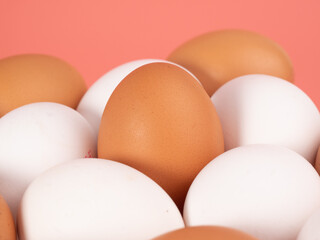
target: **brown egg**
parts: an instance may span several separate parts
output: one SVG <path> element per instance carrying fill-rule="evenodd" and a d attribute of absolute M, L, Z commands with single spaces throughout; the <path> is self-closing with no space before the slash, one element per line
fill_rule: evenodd
<path fill-rule="evenodd" d="M 16 240 L 16 234 L 14 222 L 12 215 L 8 206 L 6 202 L 2 196 L 0 196 L 0 240 Z"/>
<path fill-rule="evenodd" d="M 182 229 L 177 230 L 160 236 L 152 240 L 257 240 L 257 239 L 246 234 L 240 231 L 233 229 L 224 227 L 212 226 L 201 226 L 197 227 L 190 227 Z"/>
<path fill-rule="evenodd" d="M 266 74 L 282 78 L 287 80 L 293 82 L 293 68 L 290 60 L 287 54 L 281 47 L 271 40 L 263 36 L 256 33 L 242 30 L 223 30 L 205 34 L 195 38 L 178 47 L 167 59 L 171 61 L 180 64 L 188 69 L 199 79 L 210 96 L 222 85 L 228 81 L 236 77 L 249 74 Z"/>
<path fill-rule="evenodd" d="M 10 111 L 23 105 L 35 102 L 55 102 L 63 104 L 75 109 L 86 90 L 86 85 L 84 80 L 80 74 L 69 64 L 55 57 L 45 55 L 29 54 L 24 55 L 19 55 L 6 58 L 0 60 L 0 117 Z"/>
<path fill-rule="evenodd" d="M 181 68 L 169 63 L 152 63 L 143 66 L 130 73 L 117 87 L 111 96 L 106 106 L 101 122 L 98 140 L 98 157 L 122 162 L 139 170 L 151 178 L 167 191 L 181 210 L 189 186 L 200 170 L 210 161 L 224 151 L 222 128 L 214 106 L 201 85 L 187 72 Z"/>
<path fill-rule="evenodd" d="M 319 175 L 320 175 L 320 147 L 319 145 L 318 151 L 316 157 L 315 164 L 315 168 Z"/>

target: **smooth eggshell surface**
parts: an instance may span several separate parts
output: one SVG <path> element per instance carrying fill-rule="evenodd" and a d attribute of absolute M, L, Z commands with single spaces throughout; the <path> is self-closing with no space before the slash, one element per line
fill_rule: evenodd
<path fill-rule="evenodd" d="M 249 74 L 266 74 L 279 77 L 287 80 L 293 82 L 293 69 L 291 61 L 285 51 L 277 44 L 271 40 L 259 34 L 253 32 L 241 30 L 222 30 L 205 34 L 197 37 L 183 44 L 170 54 L 168 60 L 176 63 L 190 70 L 200 81 L 210 96 L 222 85 L 228 81 L 236 77 Z"/>
<path fill-rule="evenodd" d="M 316 171 L 317 169 L 318 174 L 320 174 L 320 148 L 319 146 L 318 151 L 316 157 L 315 166 Z"/>
<path fill-rule="evenodd" d="M 220 122 L 214 107 L 205 91 L 193 76 L 179 67 L 166 63 L 152 63 L 143 66 L 130 73 L 118 86 L 110 97 L 102 117 L 98 141 L 98 158 L 110 159 L 124 163 L 135 168 L 144 173 L 165 189 L 181 210 L 188 189 L 192 181 L 199 171 L 210 161 L 224 151 L 223 136 Z"/>
<path fill-rule="evenodd" d="M 250 144 L 274 144 L 290 148 L 300 154 L 311 163 L 315 162 L 316 153 L 320 143 L 320 115 L 318 109 L 309 97 L 301 90 L 291 83 L 279 78 L 266 75 L 256 74 L 238 77 L 232 80 L 221 87 L 211 98 L 216 108 L 221 121 L 223 130 L 226 150 Z"/>
<path fill-rule="evenodd" d="M 143 65 L 154 62 L 167 62 L 163 60 L 153 59 L 143 59 L 126 63 L 119 66 L 115 68 L 108 72 L 95 82 L 88 90 L 84 95 L 81 100 L 76 110 L 81 113 L 85 117 L 95 130 L 96 135 L 98 135 L 99 128 L 102 115 L 106 105 L 110 97 L 114 90 L 123 79 L 131 72 L 137 68 Z"/>
<path fill-rule="evenodd" d="M 13 218 L 10 210 L 6 202 L 2 196 L 0 196 L 0 239 L 3 240 L 16 240 L 16 231 Z"/>
<path fill-rule="evenodd" d="M 224 227 L 212 226 L 202 226 L 198 227 L 189 227 L 177 230 L 163 235 L 152 240 L 257 240 L 257 239 L 237 230 L 229 228 Z"/>
<path fill-rule="evenodd" d="M 320 223 L 320 209 L 319 209 L 313 213 L 306 222 L 302 228 L 298 236 L 297 240 L 316 240 L 320 239 L 320 227 L 319 229 Z"/>
<path fill-rule="evenodd" d="M 110 97 L 114 90 L 123 79 L 130 73 L 137 68 L 147 64 L 157 62 L 161 62 L 170 63 L 170 62 L 164 60 L 156 59 L 140 59 L 142 60 L 137 60 L 123 64 L 115 68 L 108 72 L 99 79 L 90 87 L 81 100 L 78 106 L 77 111 L 81 113 L 88 121 L 94 129 L 97 136 L 98 136 L 99 129 L 102 115 L 106 105 Z M 172 64 L 176 65 L 175 63 L 171 63 Z"/>
<path fill-rule="evenodd" d="M 27 104 L 37 102 L 54 102 L 66 105 L 72 108 L 76 108 L 81 98 L 86 90 L 86 85 L 84 80 L 77 70 L 67 63 L 66 62 L 55 57 L 37 54 L 25 54 L 8 57 L 0 60 L 0 117 L 14 109 Z"/>
<path fill-rule="evenodd" d="M 107 160 L 97 159 L 78 159 L 52 168 L 34 180 L 24 194 L 18 219 L 19 235 L 21 240 L 45 240 L 69 239 L 86 240 L 90 239 L 99 240 L 109 239 L 116 240 L 148 240 L 164 233 L 184 227 L 183 219 L 178 209 L 170 197 L 152 180 L 136 170 L 123 164 Z"/>
<path fill-rule="evenodd" d="M 23 106 L 12 111 L 7 114 L 0 119 L 0 194 L 4 196 L 8 203 L 15 218 L 17 208 L 23 193 L 30 182 L 42 172 L 55 165 L 73 159 L 85 157 L 95 157 L 96 153 L 96 146 L 92 128 L 89 124 L 78 112 L 73 109 L 63 105 L 55 103 L 34 103 Z"/>
<path fill-rule="evenodd" d="M 229 227 L 241 230 L 261 240 L 274 240 L 295 239 L 306 220 L 314 211 L 320 207 L 320 178 L 311 164 L 298 154 L 293 151 L 283 147 L 268 145 L 251 145 L 233 149 L 226 152 L 217 157 L 204 168 L 195 179 L 189 190 L 184 208 L 184 218 L 187 226 L 216 225 Z"/>

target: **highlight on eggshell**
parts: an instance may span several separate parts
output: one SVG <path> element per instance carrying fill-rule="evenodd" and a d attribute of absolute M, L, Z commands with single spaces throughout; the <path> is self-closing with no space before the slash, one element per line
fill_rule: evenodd
<path fill-rule="evenodd" d="M 320 143 L 320 115 L 318 109 L 312 101 L 301 89 L 289 82 L 279 78 L 271 76 L 259 74 L 252 74 L 239 77 L 232 80 L 221 87 L 211 98 L 215 106 L 222 124 L 224 135 L 225 146 L 226 150 L 250 144 L 274 144 L 290 148 L 300 154 L 313 164 L 315 160 L 317 151 Z"/>
<path fill-rule="evenodd" d="M 1 195 L 0 197 L 0 239 L 7 240 L 16 240 L 16 231 L 13 217 L 12 216 L 10 209 L 5 200 Z"/>
<path fill-rule="evenodd" d="M 274 240 L 295 239 L 307 218 L 320 206 L 320 179 L 317 173 L 310 163 L 297 153 L 284 147 L 269 145 L 249 145 L 230 150 L 222 154 L 209 163 L 197 176 L 189 189 L 184 208 L 184 219 L 187 226 L 216 225 L 229 227 L 241 230 L 261 240 Z"/>
<path fill-rule="evenodd" d="M 120 163 L 103 159 L 77 159 L 54 167 L 42 174 L 31 183 L 23 196 L 19 213 L 18 222 L 20 240 L 66 239 L 115 239 L 132 240 L 151 239 L 164 233 L 184 227 L 183 219 L 178 209 L 170 197 L 152 180 L 135 169 Z"/>
<path fill-rule="evenodd" d="M 297 240 L 315 240 L 320 239 L 320 227 L 319 229 L 320 221 L 320 209 L 319 209 L 313 213 L 307 220 L 301 229 L 297 238 Z"/>
<path fill-rule="evenodd" d="M 57 164 L 73 159 L 85 157 L 96 157 L 96 148 L 93 130 L 89 124 L 78 112 L 73 109 L 61 104 L 41 102 L 29 104 L 18 108 L 8 113 L 1 118 L 0 123 L 0 194 L 5 198 L 9 205 L 14 217 L 15 217 L 19 203 L 23 193 L 30 182 L 40 174 L 49 168 Z"/>
<path fill-rule="evenodd" d="M 259 240 L 243 232 L 234 229 L 218 226 L 198 226 L 196 227 L 189 227 L 173 231 L 153 239 L 154 240 Z"/>
<path fill-rule="evenodd" d="M 171 53 L 167 59 L 180 65 L 190 70 L 200 81 L 210 97 L 222 85 L 232 79 L 243 75 L 252 74 L 266 74 L 282 78 L 287 80 L 293 83 L 293 67 L 290 59 L 287 54 L 278 44 L 264 36 L 254 32 L 243 30 L 237 30 L 229 29 L 227 30 L 214 31 L 202 35 L 190 40 L 183 44 Z"/>
<path fill-rule="evenodd" d="M 14 109 L 24 105 L 36 102 L 54 102 L 66 105 L 75 109 L 87 88 L 84 79 L 76 69 L 68 63 L 58 58 L 49 55 L 33 54 L 22 54 L 0 59 L 0 117 Z"/>
<path fill-rule="evenodd" d="M 178 66 L 177 64 L 167 61 L 159 59 L 142 59 L 133 61 L 120 65 L 108 72 L 95 82 L 84 95 L 81 100 L 76 110 L 81 113 L 88 121 L 94 129 L 97 136 L 98 136 L 99 128 L 104 109 L 110 97 L 114 90 L 123 79 L 130 73 L 134 70 L 144 65 L 156 62 L 161 62 L 170 63 Z M 179 66 L 180 67 L 184 69 L 183 67 Z"/>
<path fill-rule="evenodd" d="M 135 168 L 148 176 L 160 185 L 173 199 L 179 208 L 182 209 L 185 197 L 191 182 L 200 170 L 209 162 L 224 151 L 223 135 L 220 122 L 214 106 L 203 88 L 191 74 L 176 65 L 166 63 L 151 63 L 138 68 L 125 77 L 113 92 L 107 104 L 102 117 L 98 140 L 98 158 L 110 159 L 121 162 Z"/>

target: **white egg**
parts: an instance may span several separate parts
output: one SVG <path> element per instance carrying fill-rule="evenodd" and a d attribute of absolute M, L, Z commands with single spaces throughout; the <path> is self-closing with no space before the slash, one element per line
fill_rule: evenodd
<path fill-rule="evenodd" d="M 297 240 L 319 240 L 320 238 L 320 209 L 318 209 L 318 210 L 314 212 L 306 222 L 302 228 L 298 236 Z"/>
<path fill-rule="evenodd" d="M 269 145 L 251 145 L 236 148 L 228 151 L 219 156 L 212 161 L 201 171 L 192 184 L 188 192 L 184 208 L 184 218 L 187 226 L 208 225 L 216 225 L 234 228 L 244 231 L 261 240 L 274 240 L 295 239 L 307 218 L 320 206 L 320 179 L 317 173 L 310 163 L 297 153 L 284 147 Z"/>
<path fill-rule="evenodd" d="M 141 60 L 137 60 L 126 63 L 115 68 L 108 72 L 99 79 L 90 87 L 81 100 L 76 110 L 81 113 L 88 121 L 92 125 L 97 137 L 99 131 L 100 121 L 106 105 L 111 95 L 120 82 L 130 73 L 136 69 L 144 65 L 156 62 L 164 62 L 173 64 L 182 68 L 188 72 L 192 75 L 189 71 L 182 67 L 174 63 L 168 61 L 157 59 L 143 59 Z"/>
<path fill-rule="evenodd" d="M 147 240 L 172 230 L 183 228 L 184 224 L 181 214 L 174 203 L 164 190 L 149 178 L 133 168 L 117 162 L 100 159 L 78 159 L 55 167 L 47 171 L 32 182 L 26 191 L 21 202 L 21 206 L 18 219 L 20 240 L 44 240 L 69 239 L 86 240 L 90 239 L 99 240 L 109 239 L 116 240 Z"/>
<path fill-rule="evenodd" d="M 247 75 L 233 79 L 224 85 L 213 94 L 212 100 L 219 115 L 224 133 L 225 145 L 226 150 L 236 147 L 251 144 L 273 144 L 287 147 L 295 151 L 304 157 L 313 164 L 320 141 L 320 117 L 318 109 L 306 94 L 296 86 L 289 82 L 276 77 L 265 75 Z"/>
<path fill-rule="evenodd" d="M 14 216 L 16 216 L 17 208 L 23 193 L 30 182 L 40 174 L 49 168 L 57 164 L 70 160 L 85 157 L 95 157 L 96 153 L 96 148 L 93 130 L 87 121 L 75 110 L 61 104 L 41 102 L 43 103 L 35 103 L 23 106 L 12 111 L 3 116 L 0 121 L 0 194 L 5 198 L 9 205 Z"/>

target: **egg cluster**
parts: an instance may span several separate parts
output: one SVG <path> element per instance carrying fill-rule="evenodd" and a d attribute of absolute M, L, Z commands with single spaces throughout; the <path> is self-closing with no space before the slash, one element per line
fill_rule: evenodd
<path fill-rule="evenodd" d="M 18 236 L 20 240 L 182 240 L 207 240 L 211 239 L 236 240 L 307 240 L 320 239 L 320 158 L 316 157 L 320 142 L 320 117 L 318 109 L 306 94 L 293 84 L 293 68 L 289 58 L 282 48 L 272 41 L 256 33 L 240 30 L 223 30 L 205 34 L 187 42 L 171 53 L 167 60 L 145 59 L 128 62 L 111 70 L 99 79 L 87 90 L 83 78 L 73 67 L 61 60 L 50 56 L 30 54 L 14 56 L 0 60 L 0 239 L 14 240 Z"/>

